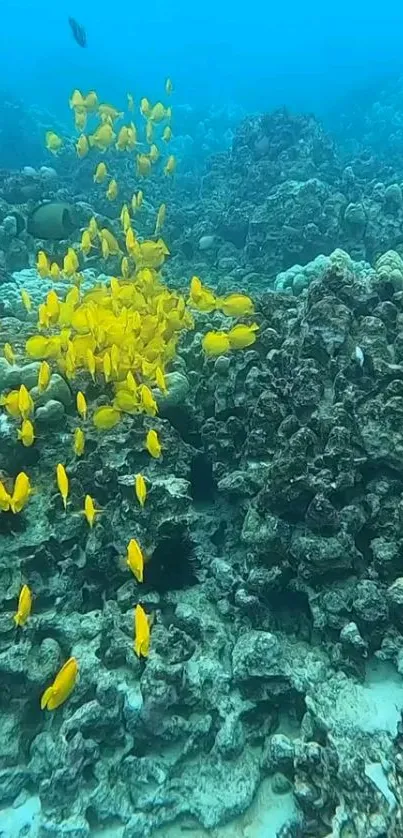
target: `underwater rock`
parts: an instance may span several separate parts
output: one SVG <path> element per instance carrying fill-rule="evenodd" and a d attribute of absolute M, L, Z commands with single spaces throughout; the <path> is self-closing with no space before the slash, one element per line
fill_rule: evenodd
<path fill-rule="evenodd" d="M 42 425 L 54 425 L 60 423 L 65 415 L 65 407 L 62 402 L 51 398 L 49 398 L 43 406 L 38 407 L 35 411 L 35 420 Z"/>
<path fill-rule="evenodd" d="M 17 365 L 10 365 L 5 358 L 0 357 L 0 391 L 15 389 L 19 388 L 23 383 L 29 390 L 37 384 L 40 362 L 31 362 L 27 364 Z"/>
<path fill-rule="evenodd" d="M 167 387 L 167 393 L 165 394 L 156 389 L 153 389 L 153 395 L 157 402 L 159 409 L 163 415 L 165 409 L 182 405 L 184 405 L 190 388 L 189 382 L 186 376 L 182 373 L 176 371 L 166 374 L 165 378 Z"/>
<path fill-rule="evenodd" d="M 61 402 L 64 407 L 68 408 L 71 406 L 73 399 L 70 388 L 65 379 L 57 373 L 53 373 L 50 378 L 48 385 L 45 390 L 41 392 L 36 386 L 31 390 L 31 395 L 37 407 L 41 407 L 51 400 Z"/>

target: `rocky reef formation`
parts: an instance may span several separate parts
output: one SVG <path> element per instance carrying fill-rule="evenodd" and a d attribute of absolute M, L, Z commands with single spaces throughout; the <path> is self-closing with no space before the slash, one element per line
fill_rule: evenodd
<path fill-rule="evenodd" d="M 195 215 L 198 220 L 182 233 L 177 245 L 187 257 L 192 256 L 198 267 L 210 270 L 219 282 L 223 274 L 242 279 L 251 286 L 265 283 L 268 287 L 277 273 L 295 264 L 309 262 L 319 254 L 329 255 L 337 246 L 345 249 L 354 259 L 372 261 L 389 248 L 400 249 L 403 214 L 402 186 L 403 168 L 387 165 L 374 154 L 358 150 L 347 158 L 313 116 L 294 115 L 282 110 L 262 117 L 248 118 L 239 126 L 230 151 L 216 155 L 206 169 L 200 188 L 200 211 L 196 202 L 189 206 L 189 222 Z"/>
<path fill-rule="evenodd" d="M 37 490 L 19 517 L 0 512 L 0 644 L 1 712 L 0 801 L 9 835 L 84 838 L 106 826 L 124 838 L 144 838 L 186 829 L 195 837 L 229 824 L 233 835 L 246 828 L 249 835 L 375 838 L 400 837 L 403 797 L 402 682 L 403 652 L 402 507 L 403 429 L 403 262 L 397 252 L 387 253 L 374 269 L 360 265 L 338 250 L 298 294 L 271 292 L 256 300 L 259 338 L 253 348 L 207 360 L 200 345 L 203 332 L 224 325 L 223 314 L 196 314 L 196 332 L 186 333 L 168 378 L 168 394 L 159 398 L 159 417 L 128 416 L 108 434 L 88 429 L 86 458 L 76 459 L 65 451 L 76 418 L 66 398 L 60 427 L 43 434 L 29 450 L 17 445 L 6 418 L 1 424 L 0 466 L 4 480 L 25 465 Z M 71 654 L 80 659 L 80 679 L 67 702 L 51 714 L 40 710 L 39 695 Z M 140 661 L 133 652 L 133 605 L 139 601 L 154 618 L 149 659 Z M 148 558 L 140 586 L 120 561 L 131 537 L 139 539 Z M 28 577 L 35 593 L 33 615 L 21 631 L 14 627 L 12 617 L 21 585 Z M 54 464 L 68 460 L 72 497 L 66 514 L 54 487 Z M 94 494 L 103 510 L 92 530 L 76 510 L 85 492 Z M 156 427 L 163 444 L 163 462 L 151 460 L 144 448 L 144 431 Z M 135 503 L 134 475 L 141 470 L 150 489 L 144 510 Z"/>
<path fill-rule="evenodd" d="M 224 290 L 240 282 L 252 291 L 271 286 L 277 274 L 298 263 L 304 265 L 321 254 L 327 257 L 335 248 L 343 248 L 356 261 L 373 262 L 388 249 L 401 250 L 403 217 L 403 169 L 396 157 L 388 163 L 376 152 L 359 145 L 347 155 L 340 142 L 331 138 L 313 116 L 295 115 L 284 110 L 243 120 L 235 132 L 229 115 L 227 120 L 233 134 L 231 149 L 206 157 L 207 151 L 213 152 L 220 139 L 214 132 L 214 114 L 207 117 L 193 144 L 189 145 L 186 131 L 199 126 L 194 114 L 187 118 L 185 109 L 178 116 L 178 130 L 185 132 L 173 138 L 171 149 L 178 157 L 179 164 L 172 188 L 167 191 L 166 179 L 157 165 L 154 178 L 144 180 L 137 176 L 134 167 L 114 150 L 109 152 L 120 191 L 118 200 L 130 202 L 133 192 L 146 186 L 147 199 L 136 219 L 137 234 L 146 236 L 153 227 L 158 206 L 166 201 L 168 209 L 164 230 L 174 253 L 167 270 L 171 280 L 188 280 L 190 271 L 203 274 L 211 284 Z M 106 199 L 106 190 L 93 182 L 94 158 L 90 155 L 78 161 L 73 140 L 67 137 L 61 157 L 51 157 L 51 165 L 34 169 L 29 166 L 18 172 L 3 171 L 0 175 L 0 269 L 3 274 L 32 265 L 37 251 L 47 245 L 39 238 L 33 238 L 21 224 L 11 220 L 17 216 L 25 219 L 38 203 L 45 200 L 68 201 L 79 211 L 76 233 L 61 243 L 61 250 L 80 241 L 80 230 L 94 213 L 117 234 L 115 205 Z M 113 263 L 103 263 L 91 253 L 89 265 L 114 273 Z"/>

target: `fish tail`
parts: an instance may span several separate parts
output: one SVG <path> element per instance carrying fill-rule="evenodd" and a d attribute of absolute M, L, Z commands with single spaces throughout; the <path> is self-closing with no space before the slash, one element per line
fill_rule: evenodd
<path fill-rule="evenodd" d="M 52 693 L 52 687 L 48 687 L 44 692 L 41 698 L 41 700 L 40 704 L 42 711 L 46 707 L 51 697 Z"/>
<path fill-rule="evenodd" d="M 22 625 L 21 621 L 21 617 L 19 613 L 18 611 L 18 613 L 14 615 L 14 622 L 16 626 L 20 626 Z"/>

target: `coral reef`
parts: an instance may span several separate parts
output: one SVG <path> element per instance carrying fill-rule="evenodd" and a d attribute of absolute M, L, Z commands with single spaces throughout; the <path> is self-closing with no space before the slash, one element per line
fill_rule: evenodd
<path fill-rule="evenodd" d="M 256 303 L 260 337 L 251 349 L 207 359 L 201 350 L 201 333 L 227 323 L 222 313 L 196 314 L 196 331 L 184 334 L 157 417 L 128 416 L 106 435 L 88 429 L 86 457 L 69 459 L 72 508 L 65 513 L 54 486 L 54 463 L 66 460 L 66 434 L 76 422 L 63 378 L 52 378 L 52 398 L 65 405 L 64 424 L 27 451 L 17 445 L 6 420 L 1 429 L 0 467 L 4 475 L 15 475 L 24 457 L 37 490 L 20 516 L 0 515 L 2 548 L 0 560 L 0 653 L 2 737 L 0 797 L 10 837 L 30 819 L 30 836 L 86 836 L 98 828 L 113 827 L 122 838 L 166 834 L 178 824 L 196 836 L 231 823 L 234 830 L 264 822 L 265 834 L 378 838 L 400 835 L 403 778 L 401 733 L 403 628 L 401 561 L 402 380 L 403 264 L 397 253 L 386 253 L 373 270 L 338 251 L 313 271 L 302 294 L 266 293 Z M 49 718 L 39 709 L 40 694 L 70 654 L 80 659 L 80 677 L 72 696 Z M 149 659 L 139 660 L 132 650 L 133 604 L 139 601 L 154 615 Z M 120 563 L 128 541 L 136 536 L 148 555 L 141 587 Z M 33 613 L 21 631 L 13 626 L 12 615 L 22 582 L 29 578 L 35 593 Z M 78 499 L 91 490 L 104 510 L 92 530 L 76 511 Z M 155 427 L 165 443 L 162 463 L 149 458 L 142 441 L 146 427 Z M 135 504 L 133 485 L 136 472 L 143 472 L 150 488 L 144 509 Z M 2 321 L 3 340 L 16 324 Z M 15 384 L 23 379 L 17 366 Z"/>

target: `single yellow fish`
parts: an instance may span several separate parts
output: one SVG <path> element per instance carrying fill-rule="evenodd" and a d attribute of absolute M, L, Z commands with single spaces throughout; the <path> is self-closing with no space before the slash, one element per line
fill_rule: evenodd
<path fill-rule="evenodd" d="M 143 509 L 146 499 L 147 495 L 147 491 L 146 484 L 143 474 L 137 474 L 135 480 L 135 492 L 138 502 Z"/>
<path fill-rule="evenodd" d="M 56 133 L 51 131 L 47 131 L 45 137 L 45 143 L 46 147 L 51 153 L 56 155 L 61 149 L 63 145 L 63 140 Z"/>
<path fill-rule="evenodd" d="M 84 158 L 88 154 L 90 146 L 87 137 L 83 134 L 81 134 L 77 141 L 76 146 L 76 151 L 77 155 L 80 159 Z M 83 127 L 85 127 L 85 119 L 84 123 Z"/>
<path fill-rule="evenodd" d="M 134 632 L 135 636 L 134 647 L 134 651 L 138 657 L 148 657 L 150 644 L 150 625 L 146 613 L 140 604 L 137 604 L 134 611 Z"/>
<path fill-rule="evenodd" d="M 254 305 L 252 299 L 246 295 L 234 293 L 226 297 L 217 299 L 217 308 L 221 310 L 225 315 L 239 317 L 254 314 Z"/>
<path fill-rule="evenodd" d="M 34 410 L 34 405 L 33 400 L 28 391 L 26 387 L 22 384 L 19 390 L 18 401 L 18 405 L 19 411 L 23 419 L 29 418 L 27 417 L 32 414 Z"/>
<path fill-rule="evenodd" d="M 22 443 L 24 447 L 28 447 L 32 446 L 35 438 L 34 432 L 34 428 L 31 421 L 28 419 L 24 419 L 22 423 L 21 429 L 17 429 L 17 437 Z"/>
<path fill-rule="evenodd" d="M 96 428 L 103 431 L 110 430 L 116 426 L 120 420 L 121 416 L 120 410 L 114 407 L 105 405 L 98 408 L 94 411 L 93 418 L 93 423 Z"/>
<path fill-rule="evenodd" d="M 228 331 L 228 337 L 231 349 L 241 349 L 252 345 L 256 340 L 256 333 L 260 327 L 255 323 L 248 326 L 243 324 L 238 324 Z"/>
<path fill-rule="evenodd" d="M 76 683 L 78 672 L 78 664 L 76 658 L 70 657 L 60 670 L 56 676 L 52 685 L 45 690 L 41 698 L 41 709 L 54 710 L 64 703 L 73 690 Z"/>
<path fill-rule="evenodd" d="M 25 472 L 19 472 L 15 481 L 13 493 L 10 500 L 10 507 L 12 512 L 16 514 L 22 511 L 28 500 L 32 491 L 31 488 L 29 479 Z"/>
<path fill-rule="evenodd" d="M 86 420 L 88 409 L 86 400 L 84 395 L 82 391 L 78 391 L 77 395 L 76 400 L 77 411 L 84 421 Z"/>
<path fill-rule="evenodd" d="M 91 496 L 88 493 L 85 497 L 84 506 L 84 515 L 91 529 L 92 529 L 97 515 L 100 514 L 102 510 L 95 508 L 94 502 Z"/>
<path fill-rule="evenodd" d="M 41 363 L 38 374 L 38 383 L 37 385 L 40 392 L 42 392 L 46 390 L 49 384 L 50 379 L 51 375 L 51 369 L 49 365 L 45 359 Z"/>
<path fill-rule="evenodd" d="M 73 439 L 73 448 L 75 455 L 79 457 L 83 455 L 85 447 L 85 434 L 81 428 L 76 428 L 74 432 Z"/>
<path fill-rule="evenodd" d="M 115 200 L 118 194 L 118 185 L 115 179 L 112 179 L 109 184 L 106 194 L 106 197 L 111 201 Z"/>
<path fill-rule="evenodd" d="M 147 450 L 153 458 L 157 459 L 161 456 L 162 450 L 158 435 L 155 430 L 149 430 L 146 436 L 145 446 Z"/>
<path fill-rule="evenodd" d="M 202 340 L 202 346 L 206 355 L 211 356 L 217 356 L 225 354 L 229 352 L 231 347 L 227 332 L 221 332 L 209 331 L 204 336 Z"/>
<path fill-rule="evenodd" d="M 29 314 L 32 309 L 32 301 L 30 296 L 28 292 L 24 289 L 22 289 L 20 293 L 21 293 L 21 299 L 23 304 L 25 308 Z"/>
<path fill-rule="evenodd" d="M 10 343 L 5 343 L 4 346 L 4 356 L 10 365 L 14 365 L 16 361 L 16 357 L 13 349 Z"/>
<path fill-rule="evenodd" d="M 63 504 L 66 511 L 67 509 L 67 502 L 69 491 L 69 481 L 64 465 L 59 463 L 56 469 L 57 485 L 62 498 Z"/>
<path fill-rule="evenodd" d="M 11 503 L 11 497 L 7 491 L 3 483 L 0 480 L 0 511 L 4 512 L 9 511 Z"/>
<path fill-rule="evenodd" d="M 94 182 L 98 183 L 99 184 L 103 183 L 106 178 L 108 173 L 107 170 L 106 164 L 104 162 L 100 162 L 97 166 L 93 177 Z"/>
<path fill-rule="evenodd" d="M 29 587 L 25 584 L 22 588 L 20 592 L 17 611 L 13 618 L 16 626 L 22 627 L 27 621 L 31 613 L 32 605 L 32 594 Z"/>
<path fill-rule="evenodd" d="M 136 539 L 130 539 L 127 549 L 127 556 L 126 563 L 127 565 L 133 573 L 138 582 L 143 583 L 144 558 L 140 546 Z"/>

